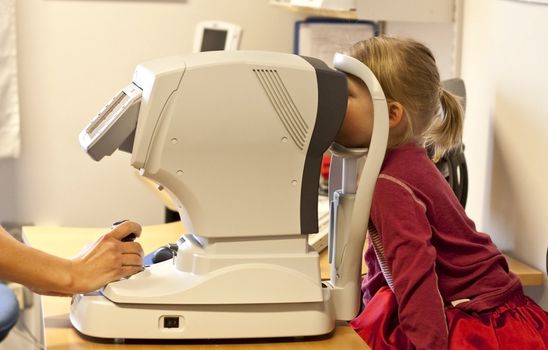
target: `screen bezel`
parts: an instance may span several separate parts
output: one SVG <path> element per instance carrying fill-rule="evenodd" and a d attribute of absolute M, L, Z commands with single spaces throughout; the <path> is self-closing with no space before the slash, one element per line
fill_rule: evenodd
<path fill-rule="evenodd" d="M 204 35 L 207 30 L 222 31 L 226 32 L 226 37 L 224 45 L 223 50 L 236 50 L 239 48 L 241 35 L 241 27 L 237 25 L 231 23 L 220 21 L 204 21 L 198 23 L 196 27 L 194 43 L 193 52 L 201 52 L 203 45 Z"/>

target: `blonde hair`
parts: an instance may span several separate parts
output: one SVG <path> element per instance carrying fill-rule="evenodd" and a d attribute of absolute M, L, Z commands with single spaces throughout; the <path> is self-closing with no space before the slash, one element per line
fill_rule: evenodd
<path fill-rule="evenodd" d="M 402 104 L 408 117 L 409 127 L 403 139 L 389 142 L 391 147 L 410 142 L 415 142 L 425 147 L 431 151 L 433 160 L 437 161 L 447 152 L 453 149 L 461 147 L 463 120 L 463 109 L 457 97 L 441 87 L 439 74 L 433 54 L 426 46 L 414 40 L 385 37 L 376 37 L 354 44 L 350 50 L 350 55 L 367 65 L 378 79 L 383 89 L 388 102 L 396 101 Z"/>

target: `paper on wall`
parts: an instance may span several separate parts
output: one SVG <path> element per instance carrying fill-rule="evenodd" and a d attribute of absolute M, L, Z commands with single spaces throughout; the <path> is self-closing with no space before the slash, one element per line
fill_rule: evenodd
<path fill-rule="evenodd" d="M 346 52 L 356 42 L 370 38 L 375 35 L 375 30 L 373 26 L 369 24 L 351 23 L 340 23 L 304 22 L 300 24 L 298 36 L 299 40 L 298 54 L 308 56 L 319 58 L 329 65 L 332 66 L 333 57 L 336 52 Z"/>

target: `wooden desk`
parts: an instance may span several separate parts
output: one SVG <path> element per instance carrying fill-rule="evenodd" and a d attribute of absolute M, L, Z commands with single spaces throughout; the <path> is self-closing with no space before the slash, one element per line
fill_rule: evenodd
<path fill-rule="evenodd" d="M 369 349 L 365 343 L 358 337 L 352 329 L 345 324 L 337 326 L 332 336 L 320 339 L 301 341 L 287 341 L 267 343 L 242 341 L 241 343 L 225 342 L 212 343 L 186 342 L 155 345 L 149 344 L 110 344 L 91 342 L 78 335 L 72 327 L 68 318 L 70 299 L 57 297 L 42 297 L 43 302 L 46 330 L 46 338 L 48 349 L 61 350 L 138 349 L 149 349 L 158 347 L 167 348 L 217 349 L 221 350 L 244 349 L 293 349 L 297 350 L 328 349 Z M 90 228 L 29 227 L 24 227 L 23 231 L 33 246 L 55 255 L 69 257 L 78 253 L 80 249 L 100 234 L 108 229 Z M 143 234 L 139 240 L 146 254 L 167 243 L 176 241 L 183 231 L 182 225 L 178 222 L 167 224 L 143 227 Z M 528 266 L 515 259 L 506 255 L 511 271 L 517 274 L 524 285 L 538 285 L 543 283 L 543 273 Z M 329 279 L 329 263 L 325 249 L 320 257 L 322 279 Z M 366 268 L 362 264 L 362 271 L 366 272 Z"/>
<path fill-rule="evenodd" d="M 510 271 L 517 275 L 520 280 L 524 286 L 538 286 L 544 284 L 544 273 L 506 254 L 504 254 L 509 266 Z"/>
<path fill-rule="evenodd" d="M 45 320 L 47 348 L 53 350 L 88 350 L 111 349 L 121 350 L 128 349 L 148 349 L 163 348 L 172 349 L 184 349 L 255 350 L 276 350 L 289 349 L 301 350 L 362 349 L 366 350 L 370 349 L 352 329 L 344 323 L 338 325 L 331 336 L 314 339 L 274 341 L 270 342 L 260 341 L 214 341 L 202 342 L 188 341 L 159 343 L 129 344 L 118 344 L 93 342 L 83 338 L 72 328 L 68 316 L 70 305 L 70 298 L 52 297 L 42 296 Z M 24 227 L 23 231 L 27 238 L 33 246 L 49 253 L 65 257 L 73 256 L 82 248 L 107 229 L 89 228 L 30 227 L 29 227 Z M 145 253 L 151 252 L 160 246 L 177 240 L 184 230 L 179 222 L 161 225 L 144 226 L 140 241 Z"/>
<path fill-rule="evenodd" d="M 503 254 L 507 261 L 510 271 L 517 275 L 523 286 L 538 286 L 544 284 L 544 273 L 506 254 Z M 321 276 L 322 280 L 328 280 L 330 277 L 330 268 L 326 249 L 320 255 L 320 260 Z M 362 274 L 367 274 L 367 267 L 362 258 Z M 364 252 L 365 254 L 365 247 Z"/>

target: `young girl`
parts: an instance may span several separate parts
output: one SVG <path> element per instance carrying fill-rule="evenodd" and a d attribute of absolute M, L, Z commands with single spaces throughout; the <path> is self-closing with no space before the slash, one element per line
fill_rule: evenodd
<path fill-rule="evenodd" d="M 431 51 L 423 45 L 412 40 L 378 37 L 354 44 L 350 54 L 368 66 L 379 80 L 388 101 L 390 130 L 387 153 L 375 189 L 370 216 L 369 243 L 365 258 L 369 270 L 362 286 L 365 310 L 350 324 L 372 349 L 505 349 L 546 349 L 548 345 L 548 314 L 523 293 L 520 281 L 509 270 L 505 259 L 487 235 L 477 231 L 444 178 L 433 163 L 445 153 L 461 146 L 463 112 L 456 98 L 440 86 L 439 74 Z M 349 94 L 347 114 L 336 141 L 350 147 L 369 146 L 373 121 L 371 99 L 367 87 L 358 79 L 349 76 Z"/>

